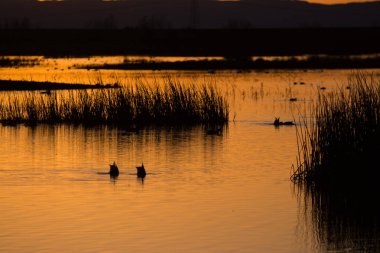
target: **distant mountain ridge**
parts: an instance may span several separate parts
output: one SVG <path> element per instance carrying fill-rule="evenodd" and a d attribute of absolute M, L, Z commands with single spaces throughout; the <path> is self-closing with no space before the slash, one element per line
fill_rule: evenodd
<path fill-rule="evenodd" d="M 315 4 L 302 1 L 280 0 L 241 0 L 241 2 L 208 0 L 133 0 L 113 2 L 106 2 L 91 0 L 84 0 L 57 2 L 38 2 L 31 0 L 0 0 L 0 28 L 76 28 L 109 29 L 131 27 L 154 28 L 233 28 L 237 29 L 252 28 L 293 28 L 316 27 L 380 27 L 380 1 L 372 2 L 329 5 Z"/>

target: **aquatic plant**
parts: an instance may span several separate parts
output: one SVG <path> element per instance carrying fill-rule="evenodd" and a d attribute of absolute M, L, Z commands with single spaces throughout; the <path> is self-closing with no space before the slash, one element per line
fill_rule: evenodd
<path fill-rule="evenodd" d="M 353 183 L 361 185 L 376 183 L 380 174 L 377 166 L 378 160 L 377 153 L 380 147 L 380 82 L 372 76 L 368 77 L 363 73 L 358 73 L 350 81 L 349 89 L 342 88 L 334 92 L 328 93 L 319 92 L 317 103 L 314 110 L 315 122 L 308 122 L 305 118 L 303 126 L 297 127 L 298 154 L 297 165 L 292 175 L 291 179 L 295 182 L 318 186 L 322 185 L 345 186 L 353 187 Z"/>
<path fill-rule="evenodd" d="M 50 124 L 61 123 L 92 124 L 107 124 L 124 125 L 130 127 L 135 126 L 158 125 L 183 125 L 206 124 L 228 124 L 229 112 L 229 106 L 225 98 L 220 95 L 215 85 L 198 85 L 194 84 L 186 85 L 169 79 L 163 84 L 151 85 L 141 82 L 113 89 L 85 90 L 58 92 L 54 92 L 48 95 L 37 92 L 12 93 L 2 99 L 0 109 L 0 121 L 4 123 L 14 122 L 21 123 L 46 123 Z"/>

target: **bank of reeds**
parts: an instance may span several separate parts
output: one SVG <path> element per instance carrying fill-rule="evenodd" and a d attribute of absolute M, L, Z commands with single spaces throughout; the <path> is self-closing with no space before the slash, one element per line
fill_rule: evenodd
<path fill-rule="evenodd" d="M 41 94 L 37 92 L 15 93 L 2 99 L 0 109 L 0 121 L 4 123 L 25 123 L 29 124 L 42 123 L 54 124 L 59 123 L 92 124 L 110 124 L 130 126 L 165 125 L 227 124 L 229 116 L 229 106 L 225 98 L 221 96 L 215 86 L 207 85 L 184 85 L 176 81 L 168 80 L 164 85 L 151 85 L 140 83 L 113 89 L 86 90 L 54 92 L 49 95 Z"/>
<path fill-rule="evenodd" d="M 358 74 L 351 80 L 350 89 L 341 89 L 335 92 L 327 93 L 320 92 L 317 103 L 314 110 L 315 122 L 308 122 L 297 128 L 298 147 L 299 151 L 296 168 L 292 176 L 292 180 L 299 183 L 305 183 L 310 186 L 327 185 L 336 187 L 347 184 L 353 187 L 367 185 L 379 181 L 378 151 L 380 147 L 380 81 L 362 74 Z M 355 186 L 351 185 L 355 181 Z"/>

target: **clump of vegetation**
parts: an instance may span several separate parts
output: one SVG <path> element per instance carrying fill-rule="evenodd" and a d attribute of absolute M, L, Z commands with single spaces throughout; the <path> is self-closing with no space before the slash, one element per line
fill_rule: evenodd
<path fill-rule="evenodd" d="M 12 57 L 6 57 L 2 56 L 1 58 L 0 56 L 0 67 L 15 67 L 30 66 L 34 66 L 39 64 L 40 59 L 36 58 L 30 58 Z"/>
<path fill-rule="evenodd" d="M 311 123 L 305 121 L 304 126 L 297 128 L 297 135 L 299 150 L 296 168 L 292 177 L 293 181 L 315 187 L 323 185 L 338 187 L 343 186 L 355 187 L 376 186 L 380 173 L 378 166 L 378 151 L 380 147 L 380 82 L 363 74 L 358 74 L 351 80 L 350 89 L 341 89 L 335 92 L 326 94 L 321 92 L 315 109 L 315 122 Z"/>
<path fill-rule="evenodd" d="M 110 89 L 67 91 L 59 93 L 55 92 L 48 95 L 35 92 L 27 92 L 22 95 L 15 93 L 2 99 L 0 109 L 0 121 L 4 123 L 26 123 L 30 124 L 41 123 L 53 124 L 58 123 L 93 124 L 111 124 L 128 126 L 167 125 L 224 124 L 228 123 L 229 113 L 229 106 L 226 100 L 219 93 L 215 86 L 207 85 L 185 85 L 172 80 L 167 80 L 165 84 L 152 86 L 142 83 Z"/>

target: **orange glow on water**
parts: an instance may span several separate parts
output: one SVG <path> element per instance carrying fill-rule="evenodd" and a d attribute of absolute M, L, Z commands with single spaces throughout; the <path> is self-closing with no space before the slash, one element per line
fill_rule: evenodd
<path fill-rule="evenodd" d="M 90 59 L 50 59 L 34 67 L 22 68 L 1 68 L 0 75 L 6 79 L 21 80 L 27 78 L 32 80 L 69 82 L 77 79 L 86 82 L 101 77 L 106 82 L 117 79 L 128 82 L 143 79 L 154 82 L 158 82 L 168 76 L 183 81 L 216 83 L 230 101 L 232 118 L 236 116 L 220 137 L 207 135 L 202 127 L 185 128 L 146 128 L 137 133 L 129 133 L 121 128 L 105 126 L 84 127 L 79 125 L 0 126 L 0 201 L 0 252 L 176 252 L 326 252 L 314 237 L 311 224 L 304 225 L 304 217 L 289 179 L 291 164 L 295 162 L 297 147 L 294 127 L 275 128 L 272 124 L 274 116 L 281 116 L 282 121 L 291 120 L 295 112 L 306 113 L 305 107 L 311 103 L 319 87 L 326 86 L 326 93 L 344 83 L 351 70 L 339 70 L 287 71 L 282 70 L 241 73 L 234 71 L 219 71 L 215 73 L 183 71 L 162 72 L 106 71 L 99 72 L 73 69 L 71 65 L 87 62 L 123 62 L 123 57 L 95 57 Z M 109 176 L 97 172 L 105 172 L 113 161 L 117 163 L 121 172 L 117 180 L 111 180 Z M 143 161 L 148 174 L 143 182 L 136 178 L 135 169 Z M 3 91 L 0 95 L 0 101 L 9 94 Z M 290 102 L 289 97 L 297 97 L 298 101 Z M 380 70 L 370 70 L 379 75 Z"/>

